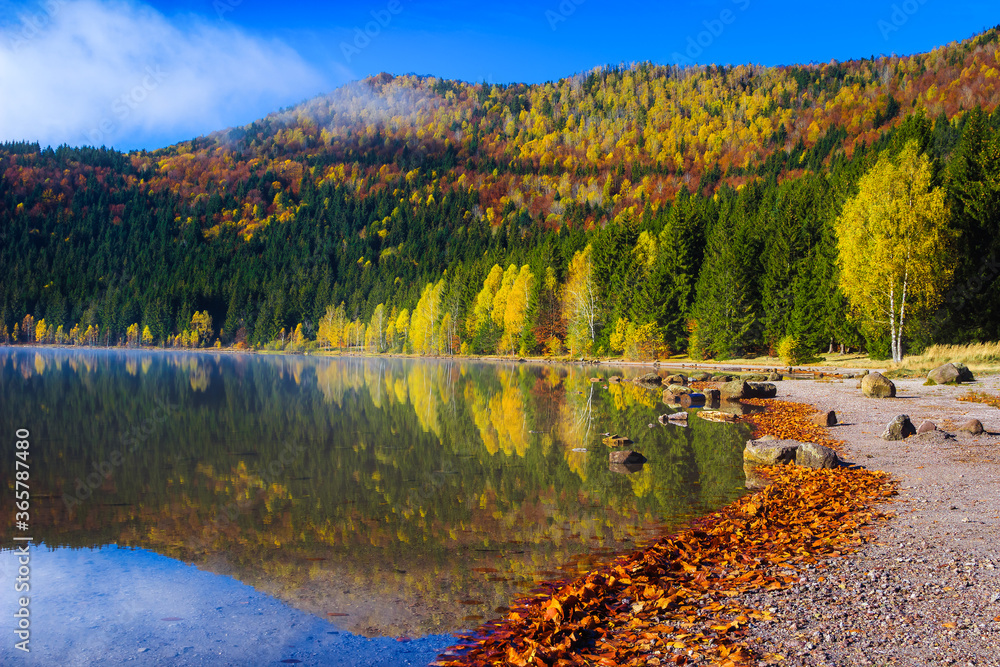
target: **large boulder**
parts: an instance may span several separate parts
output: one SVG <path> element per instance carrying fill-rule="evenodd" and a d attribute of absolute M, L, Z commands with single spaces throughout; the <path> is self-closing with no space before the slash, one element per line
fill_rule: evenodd
<path fill-rule="evenodd" d="M 756 441 L 752 440 L 747 442 L 743 453 L 744 465 L 768 466 L 769 465 L 786 464 L 794 462 L 800 443 L 790 440 Z"/>
<path fill-rule="evenodd" d="M 890 422 L 881 436 L 884 440 L 893 441 L 902 440 L 908 437 L 916 434 L 916 430 L 911 421 L 908 415 L 899 415 Z"/>
<path fill-rule="evenodd" d="M 835 451 L 825 446 L 814 443 L 801 443 L 795 453 L 795 464 L 802 466 L 816 469 L 835 468 L 840 465 L 840 461 L 839 457 Z"/>
<path fill-rule="evenodd" d="M 657 373 L 648 373 L 635 378 L 634 383 L 655 386 L 660 386 L 664 380 Z"/>
<path fill-rule="evenodd" d="M 665 378 L 664 378 L 663 382 L 667 384 L 674 384 L 683 386 L 687 386 L 687 377 L 683 374 L 675 374 L 669 375 Z"/>
<path fill-rule="evenodd" d="M 946 363 L 930 371 L 927 376 L 928 380 L 936 384 L 944 384 L 966 382 L 974 381 L 974 377 L 968 367 L 960 363 Z"/>
<path fill-rule="evenodd" d="M 720 388 L 720 395 L 723 400 L 738 400 L 744 398 L 749 398 L 750 390 L 750 385 L 745 381 L 737 379 L 723 384 Z"/>
<path fill-rule="evenodd" d="M 783 381 L 783 376 L 779 373 L 775 372 L 771 372 L 767 377 L 767 382 Z"/>
<path fill-rule="evenodd" d="M 713 377 L 710 373 L 706 372 L 697 372 L 691 374 L 690 379 L 692 381 L 703 382 L 712 381 Z"/>
<path fill-rule="evenodd" d="M 878 372 L 871 372 L 864 376 L 861 382 L 861 388 L 863 393 L 866 397 L 877 398 L 893 398 L 896 394 L 896 388 L 893 382 Z"/>
<path fill-rule="evenodd" d="M 670 393 L 676 395 L 691 393 L 693 390 L 689 387 L 685 386 L 681 384 L 672 384 L 667 385 L 665 391 L 670 392 Z"/>
<path fill-rule="evenodd" d="M 777 388 L 773 383 L 759 382 L 748 382 L 749 392 L 748 394 L 744 394 L 743 398 L 774 398 L 777 392 Z"/>

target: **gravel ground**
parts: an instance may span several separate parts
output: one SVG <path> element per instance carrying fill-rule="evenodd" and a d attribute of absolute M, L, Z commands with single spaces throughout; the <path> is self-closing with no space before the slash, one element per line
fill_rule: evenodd
<path fill-rule="evenodd" d="M 897 380 L 897 399 L 866 399 L 853 380 L 779 382 L 778 399 L 810 404 L 825 410 L 835 410 L 842 424 L 831 429 L 832 436 L 845 442 L 840 455 L 850 462 L 891 473 L 899 482 L 899 496 L 882 508 L 895 516 L 874 526 L 868 542 L 855 554 L 831 560 L 811 571 L 792 589 L 748 595 L 742 601 L 755 608 L 772 609 L 777 620 L 751 628 L 753 648 L 766 656 L 765 664 L 798 665 L 1000 665 L 1000 411 L 984 404 L 955 400 L 969 390 L 1000 392 L 1000 375 L 957 387 L 925 387 L 922 380 Z M 959 433 L 954 440 L 930 434 L 890 443 L 879 437 L 886 424 L 897 414 L 908 414 L 916 427 L 928 419 L 950 434 L 968 419 L 979 418 L 988 432 L 978 437 Z"/>

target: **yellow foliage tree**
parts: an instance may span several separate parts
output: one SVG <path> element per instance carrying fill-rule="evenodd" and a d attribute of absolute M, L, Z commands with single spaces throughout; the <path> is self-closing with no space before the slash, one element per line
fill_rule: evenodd
<path fill-rule="evenodd" d="M 949 248 L 956 235 L 949 226 L 950 214 L 942 187 L 933 187 L 930 159 L 919 152 L 916 142 L 911 140 L 895 159 L 883 154 L 872 169 L 860 179 L 858 194 L 846 202 L 835 224 L 838 241 L 841 286 L 853 309 L 877 330 L 890 330 L 893 361 L 901 363 L 904 327 L 908 311 L 925 311 L 938 305 L 952 277 L 954 263 L 950 261 Z"/>
<path fill-rule="evenodd" d="M 592 260 L 592 246 L 588 244 L 584 250 L 575 253 L 570 263 L 564 292 L 563 315 L 567 322 L 567 345 L 572 353 L 588 351 L 592 348 L 596 335 L 600 312 L 597 289 L 593 277 Z"/>

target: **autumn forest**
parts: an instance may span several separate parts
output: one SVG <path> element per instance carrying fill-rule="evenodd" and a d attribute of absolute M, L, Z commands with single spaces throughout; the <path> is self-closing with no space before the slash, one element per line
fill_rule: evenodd
<path fill-rule="evenodd" d="M 501 85 L 379 74 L 246 125 L 147 153 L 9 143 L 0 147 L 0 343 L 341 350 L 424 354 L 617 355 L 644 360 L 679 353 L 714 359 L 777 353 L 798 362 L 827 349 L 862 349 L 881 359 L 938 343 L 1000 339 L 1000 111 L 1000 28 L 928 53 L 789 67 L 623 65 L 605 67 L 541 85 Z M 891 257 L 905 256 L 906 321 L 866 304 L 884 287 L 896 307 Z M 874 194 L 902 181 L 921 210 L 889 212 Z M 872 245 L 850 230 L 899 214 L 888 244 Z"/>

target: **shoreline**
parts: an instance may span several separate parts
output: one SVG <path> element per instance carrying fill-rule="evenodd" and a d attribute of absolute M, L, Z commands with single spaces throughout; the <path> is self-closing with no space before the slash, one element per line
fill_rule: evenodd
<path fill-rule="evenodd" d="M 898 399 L 864 399 L 852 380 L 778 382 L 777 407 L 785 400 L 810 409 L 836 410 L 841 424 L 823 431 L 827 439 L 836 439 L 842 459 L 871 471 L 883 471 L 900 494 L 891 500 L 874 496 L 863 508 L 829 517 L 820 504 L 803 521 L 809 530 L 848 519 L 856 522 L 838 533 L 844 547 L 832 550 L 777 582 L 771 580 L 727 598 L 719 609 L 731 611 L 727 624 L 703 620 L 686 626 L 669 625 L 660 617 L 655 625 L 643 624 L 641 610 L 600 619 L 598 634 L 585 660 L 559 654 L 577 664 L 710 664 L 840 665 L 998 664 L 994 647 L 1000 644 L 1000 558 L 995 549 L 1000 530 L 1000 411 L 983 404 L 956 401 L 967 390 L 1000 390 L 1000 376 L 988 376 L 968 385 L 924 387 L 920 380 L 897 380 Z M 517 607 L 515 615 L 485 628 L 468 643 L 435 665 L 473 665 L 490 663 L 492 637 L 499 635 L 505 643 L 525 638 L 539 646 L 538 630 L 547 622 L 564 620 L 551 612 L 551 599 Z M 890 443 L 879 436 L 890 418 L 908 412 L 916 425 L 929 418 L 951 434 L 966 418 L 982 420 L 988 434 L 947 439 L 937 434 Z M 722 514 L 743 513 L 760 498 L 788 487 L 787 479 L 725 507 Z M 608 635 L 645 646 L 642 654 L 614 655 L 608 652 Z M 791 431 L 810 427 L 801 416 L 781 419 Z M 673 565 L 661 562 L 659 581 L 669 581 Z M 826 474 L 800 473 L 796 485 Z M 689 643 L 692 636 L 710 639 L 701 649 Z M 737 617 L 745 622 L 733 624 L 733 609 L 755 610 Z M 520 664 L 529 653 L 505 657 L 510 664 Z M 632 562 L 650 559 L 648 550 L 631 555 Z M 681 537 L 699 529 L 699 521 Z M 856 491 L 842 487 L 845 498 Z M 779 477 L 794 471 L 781 467 Z M 608 598 L 622 600 L 620 591 Z"/>
<path fill-rule="evenodd" d="M 324 350 L 294 351 L 250 349 L 242 350 L 229 347 L 174 348 L 150 346 L 135 347 L 119 346 L 91 346 L 29 343 L 25 344 L 0 344 L 0 349 L 44 349 L 94 351 L 104 351 L 246 355 L 273 356 L 370 359 L 387 358 L 417 360 L 442 360 L 510 364 L 526 363 L 551 365 L 556 364 L 602 367 L 627 367 L 690 371 L 707 370 L 724 371 L 734 373 L 760 373 L 773 371 L 784 374 L 817 375 L 831 375 L 851 374 L 869 370 L 885 371 L 889 367 L 884 363 L 873 361 L 869 366 L 843 367 L 832 365 L 809 365 L 753 364 L 729 362 L 694 361 L 689 359 L 640 361 L 606 358 L 601 359 L 536 357 L 530 356 L 511 357 L 492 355 L 424 355 L 397 353 L 335 353 Z"/>

